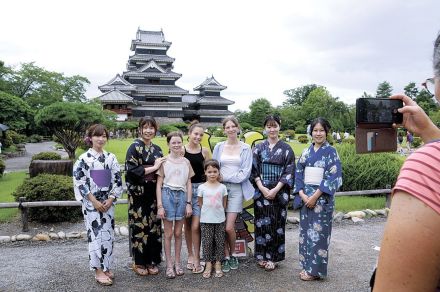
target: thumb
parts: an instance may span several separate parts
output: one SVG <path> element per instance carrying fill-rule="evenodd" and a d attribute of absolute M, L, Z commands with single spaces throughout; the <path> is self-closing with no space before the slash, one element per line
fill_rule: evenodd
<path fill-rule="evenodd" d="M 399 112 L 403 114 L 407 113 L 409 114 L 413 114 L 419 112 L 421 108 L 419 106 L 415 105 L 410 105 L 412 106 L 405 106 L 401 108 L 398 109 Z"/>

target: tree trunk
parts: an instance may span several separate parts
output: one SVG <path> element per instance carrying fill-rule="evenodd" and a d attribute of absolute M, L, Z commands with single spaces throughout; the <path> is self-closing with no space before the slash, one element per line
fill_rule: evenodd
<path fill-rule="evenodd" d="M 58 174 L 63 175 L 72 176 L 73 168 L 73 160 L 33 160 L 29 167 L 29 171 L 30 177 L 34 177 L 41 173 Z"/>

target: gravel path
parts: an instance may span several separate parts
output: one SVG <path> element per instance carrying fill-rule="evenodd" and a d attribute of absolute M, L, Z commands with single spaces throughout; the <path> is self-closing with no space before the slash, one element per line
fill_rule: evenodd
<path fill-rule="evenodd" d="M 368 282 L 378 254 L 373 248 L 379 246 L 385 223 L 386 218 L 372 218 L 359 225 L 355 224 L 348 220 L 334 224 L 330 251 L 329 276 L 326 280 L 315 282 L 304 282 L 299 279 L 298 274 L 300 270 L 298 262 L 298 225 L 288 225 L 287 236 L 287 258 L 275 272 L 266 272 L 256 267 L 254 259 L 240 259 L 240 268 L 236 271 L 228 273 L 222 278 L 203 279 L 201 275 L 186 274 L 173 280 L 167 280 L 164 275 L 162 263 L 161 273 L 157 276 L 148 276 L 143 278 L 136 275 L 127 268 L 130 259 L 128 255 L 128 239 L 124 237 L 118 237 L 115 243 L 115 255 L 116 261 L 115 272 L 117 277 L 113 286 L 106 288 L 101 287 L 93 280 L 93 272 L 88 270 L 87 245 L 84 240 L 73 240 L 46 242 L 21 242 L 0 244 L 0 291 L 143 291 L 147 290 L 168 291 L 290 291 L 369 291 Z M 186 249 L 184 245 L 182 258 L 186 260 Z"/>
<path fill-rule="evenodd" d="M 25 145 L 26 149 L 26 155 L 21 157 L 10 158 L 5 160 L 6 167 L 4 172 L 23 171 L 23 170 L 28 171 L 32 156 L 35 154 L 42 152 L 55 152 L 60 154 L 64 158 L 69 157 L 65 151 L 59 151 L 55 150 L 54 145 L 55 147 L 55 142 L 49 141 L 50 142 L 32 143 L 28 143 Z"/>

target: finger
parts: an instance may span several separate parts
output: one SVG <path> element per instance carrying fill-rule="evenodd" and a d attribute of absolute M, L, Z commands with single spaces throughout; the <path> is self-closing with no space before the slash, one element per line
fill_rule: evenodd
<path fill-rule="evenodd" d="M 409 97 L 403 94 L 396 94 L 398 95 L 394 95 L 389 98 L 392 99 L 398 99 L 402 100 L 405 105 L 416 105 L 416 102 L 414 101 Z"/>

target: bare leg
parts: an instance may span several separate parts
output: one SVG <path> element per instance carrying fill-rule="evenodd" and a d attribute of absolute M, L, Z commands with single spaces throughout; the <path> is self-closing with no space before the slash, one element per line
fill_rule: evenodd
<path fill-rule="evenodd" d="M 200 236 L 200 217 L 198 216 L 193 216 L 192 219 L 191 231 L 192 235 L 192 241 L 194 248 L 194 252 L 193 263 L 196 268 L 200 265 L 200 243 L 201 245 Z"/>
<path fill-rule="evenodd" d="M 194 264 L 193 244 L 192 231 L 192 218 L 188 218 L 183 221 L 185 221 L 184 223 L 185 239 L 187 247 L 188 253 L 188 258 L 187 262 L 190 263 Z"/>
<path fill-rule="evenodd" d="M 182 236 L 182 229 L 184 220 L 176 220 L 175 223 L 174 230 L 175 250 L 175 262 L 180 265 L 181 256 Z"/>
<path fill-rule="evenodd" d="M 173 221 L 163 220 L 164 225 L 165 241 L 165 249 L 166 263 L 167 267 L 172 267 L 173 265 L 171 251 L 171 242 L 173 234 Z M 177 220 L 176 223 L 177 225 Z"/>
<path fill-rule="evenodd" d="M 225 232 L 226 232 L 225 253 L 225 257 L 228 257 L 232 255 L 235 249 L 236 234 L 235 229 L 235 223 L 238 213 L 227 213 L 226 216 L 226 227 Z"/>

